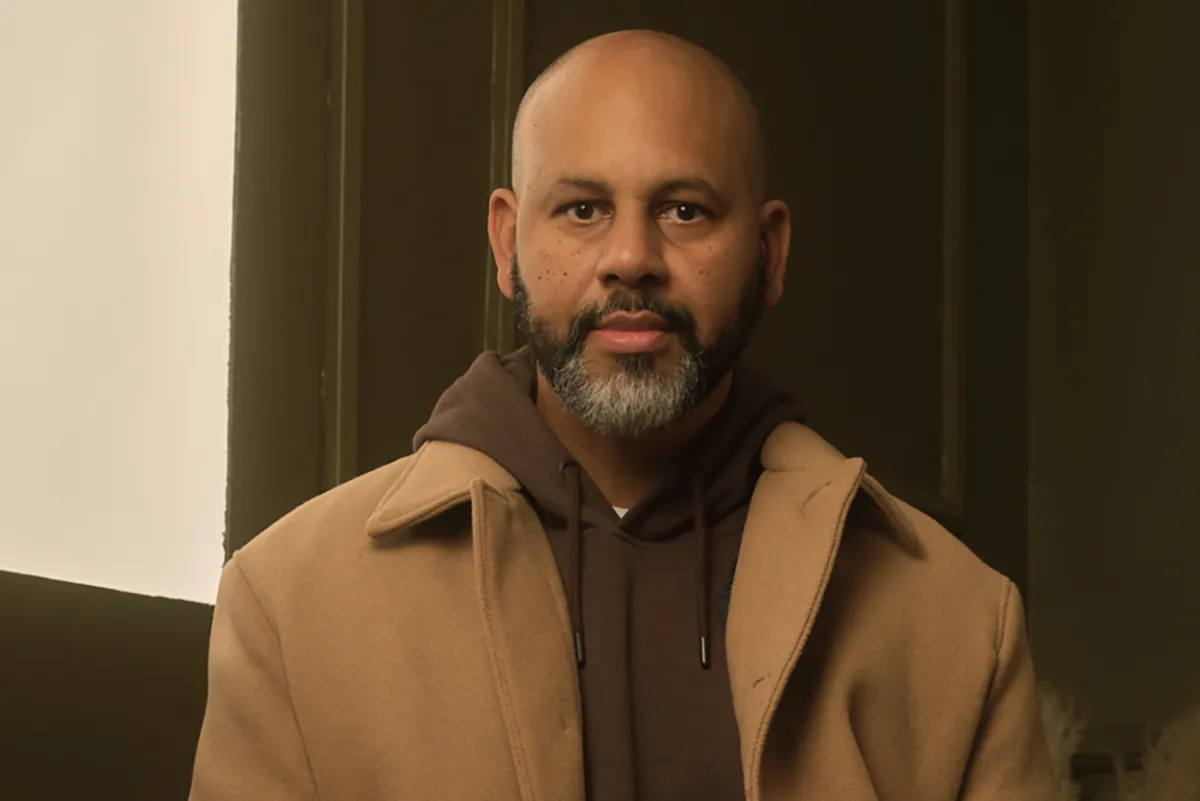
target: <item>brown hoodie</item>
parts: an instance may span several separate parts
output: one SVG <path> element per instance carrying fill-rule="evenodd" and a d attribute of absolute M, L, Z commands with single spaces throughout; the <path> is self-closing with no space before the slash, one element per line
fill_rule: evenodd
<path fill-rule="evenodd" d="M 508 471 L 520 484 L 545 529 L 567 591 L 580 664 L 587 797 L 592 801 L 658 801 L 744 799 L 739 743 L 724 649 L 724 625 L 733 573 L 750 496 L 762 469 L 758 455 L 765 438 L 782 422 L 802 419 L 795 402 L 744 365 L 735 372 L 730 395 L 715 419 L 682 460 L 677 474 L 620 517 L 549 429 L 536 408 L 536 372 L 527 347 L 502 358 L 490 352 L 479 357 L 467 373 L 444 393 L 427 424 L 416 433 L 413 450 L 434 439 L 478 449 Z"/>

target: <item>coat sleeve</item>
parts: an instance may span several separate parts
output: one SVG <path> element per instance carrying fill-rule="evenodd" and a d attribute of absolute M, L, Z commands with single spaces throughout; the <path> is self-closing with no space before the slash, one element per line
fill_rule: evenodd
<path fill-rule="evenodd" d="M 1010 580 L 1006 579 L 1001 602 L 996 665 L 960 795 L 961 801 L 1060 801 L 1062 797 L 1043 724 L 1020 594 Z"/>
<path fill-rule="evenodd" d="M 208 678 L 208 697 L 195 760 L 190 801 L 316 801 L 317 794 L 304 744 L 289 693 L 278 636 L 235 556 L 223 570 L 215 608 L 210 643 Z"/>

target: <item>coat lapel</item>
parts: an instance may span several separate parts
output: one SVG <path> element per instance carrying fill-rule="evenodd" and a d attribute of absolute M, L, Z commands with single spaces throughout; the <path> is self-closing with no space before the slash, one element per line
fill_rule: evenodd
<path fill-rule="evenodd" d="M 578 680 L 571 643 L 567 605 L 553 556 L 534 512 L 518 493 L 500 494 L 480 480 L 471 483 L 472 527 L 478 601 L 494 677 L 522 796 L 525 801 L 584 801 L 583 752 Z"/>
<path fill-rule="evenodd" d="M 768 727 L 790 675 L 811 632 L 839 546 L 847 512 L 862 482 L 865 466 L 861 459 L 847 460 L 802 425 L 787 424 L 775 430 L 763 447 L 764 472 L 755 490 L 747 518 L 732 591 L 727 630 L 727 654 L 734 705 L 738 721 L 748 801 L 761 799 L 761 764 Z"/>
<path fill-rule="evenodd" d="M 470 503 L 475 593 L 501 712 L 523 801 L 584 801 L 582 728 L 577 673 L 571 642 L 566 600 L 552 552 L 534 512 L 520 493 L 517 481 L 490 458 L 475 450 L 447 442 L 428 442 L 413 456 L 409 468 L 388 491 L 366 525 L 371 537 L 399 536 L 457 506 Z"/>

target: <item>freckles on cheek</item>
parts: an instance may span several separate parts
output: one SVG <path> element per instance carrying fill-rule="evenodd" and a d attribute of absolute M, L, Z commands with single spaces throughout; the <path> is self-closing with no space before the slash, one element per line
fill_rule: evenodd
<path fill-rule="evenodd" d="M 545 278 L 559 284 L 563 284 L 569 276 L 569 271 L 563 268 L 555 262 L 559 260 L 556 253 L 542 249 L 537 252 L 537 266 L 534 270 L 534 280 L 540 281 Z"/>

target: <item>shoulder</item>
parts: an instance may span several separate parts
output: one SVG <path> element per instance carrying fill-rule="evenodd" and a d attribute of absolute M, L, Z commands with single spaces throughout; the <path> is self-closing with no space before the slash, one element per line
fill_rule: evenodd
<path fill-rule="evenodd" d="M 802 494 L 845 480 L 850 494 L 850 503 L 832 579 L 853 588 L 866 603 L 872 598 L 897 613 L 929 617 L 933 610 L 943 610 L 945 616 L 977 623 L 993 618 L 1007 603 L 1013 583 L 979 559 L 966 545 L 927 514 L 891 494 L 873 477 L 867 474 L 862 459 L 849 459 L 807 426 L 795 423 L 780 424 L 763 445 L 762 458 L 764 468 L 797 476 L 796 490 Z"/>
<path fill-rule="evenodd" d="M 397 576 L 392 560 L 401 554 L 428 553 L 428 549 L 392 547 L 407 538 L 391 536 L 430 525 L 444 525 L 463 532 L 463 516 L 448 513 L 468 502 L 473 487 L 481 483 L 503 493 L 516 488 L 516 480 L 483 453 L 448 442 L 426 442 L 416 453 L 365 474 L 300 505 L 239 550 L 232 560 L 253 587 L 268 599 L 291 600 L 313 592 L 351 591 L 386 563 L 388 576 Z M 409 579 L 420 583 L 422 564 L 405 557 L 402 572 Z"/>
<path fill-rule="evenodd" d="M 979 558 L 966 544 L 926 513 L 886 492 L 876 483 L 874 493 L 861 492 L 848 515 L 840 557 L 844 584 L 870 599 L 878 614 L 890 620 L 896 631 L 906 631 L 918 640 L 934 635 L 939 639 L 949 637 L 961 642 L 995 643 L 999 638 L 1009 611 L 1019 597 L 1012 581 Z M 900 537 L 895 529 L 906 529 Z"/>
<path fill-rule="evenodd" d="M 410 455 L 357 477 L 303 503 L 285 515 L 236 552 L 233 559 L 251 584 L 257 586 L 298 578 L 308 565 L 323 564 L 343 553 L 352 553 L 369 545 L 367 521 L 412 465 L 416 456 Z"/>
<path fill-rule="evenodd" d="M 890 496 L 899 511 L 909 523 L 919 543 L 923 558 L 928 568 L 937 572 L 945 571 L 952 575 L 963 575 L 974 581 L 989 583 L 1003 582 L 1005 578 L 973 552 L 967 544 L 929 514 L 899 498 Z"/>

